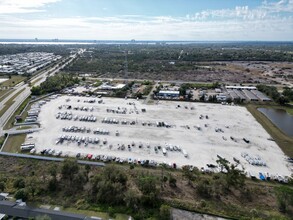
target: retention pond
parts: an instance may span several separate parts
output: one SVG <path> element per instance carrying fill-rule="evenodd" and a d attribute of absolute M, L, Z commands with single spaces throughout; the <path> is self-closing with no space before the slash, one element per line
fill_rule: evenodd
<path fill-rule="evenodd" d="M 270 120 L 281 130 L 286 134 L 289 136 L 293 136 L 293 116 L 288 114 L 285 110 L 281 109 L 265 108 L 258 108 L 258 112 L 259 111 L 262 113 Z"/>

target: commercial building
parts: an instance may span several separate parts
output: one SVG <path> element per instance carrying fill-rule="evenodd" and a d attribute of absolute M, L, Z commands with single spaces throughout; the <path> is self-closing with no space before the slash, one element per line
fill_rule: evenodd
<path fill-rule="evenodd" d="M 160 91 L 159 92 L 157 96 L 163 98 L 179 98 L 180 93 L 181 92 L 177 91 L 162 90 Z"/>

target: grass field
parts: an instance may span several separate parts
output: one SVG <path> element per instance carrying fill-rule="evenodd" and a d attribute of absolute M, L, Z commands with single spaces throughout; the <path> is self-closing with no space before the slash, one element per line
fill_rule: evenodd
<path fill-rule="evenodd" d="M 0 138 L 0 150 L 5 140 L 5 137 L 3 136 L 1 137 Z"/>
<path fill-rule="evenodd" d="M 17 135 L 10 135 L 6 143 L 3 147 L 2 151 L 7 152 L 15 153 L 20 151 L 20 145 L 24 143 L 26 136 L 26 134 L 21 134 Z"/>
<path fill-rule="evenodd" d="M 288 136 L 285 134 L 267 118 L 267 117 L 257 110 L 257 108 L 261 107 L 265 107 L 263 106 L 249 104 L 247 107 L 248 110 L 264 128 L 271 136 L 276 142 L 286 155 L 290 157 L 293 157 L 293 138 Z M 280 107 L 276 107 L 274 108 L 278 108 Z M 270 107 L 272 106 L 267 106 Z"/>
<path fill-rule="evenodd" d="M 14 86 L 23 81 L 27 78 L 26 77 L 18 75 L 14 75 L 10 77 L 12 78 L 0 84 L 1 87 L 10 87 Z"/>
<path fill-rule="evenodd" d="M 11 89 L 2 89 L 4 90 L 0 90 L 0 101 L 1 101 L 7 96 L 9 92 L 13 92 L 15 90 Z"/>
<path fill-rule="evenodd" d="M 30 100 L 30 97 L 28 97 L 20 106 L 16 111 L 10 118 L 7 122 L 4 127 L 4 131 L 5 130 L 12 128 L 14 124 L 15 118 L 15 116 L 21 114 L 22 111 Z M 27 116 L 27 111 L 25 111 L 22 116 L 22 120 L 23 119 Z"/>
<path fill-rule="evenodd" d="M 32 87 L 38 82 L 43 79 L 41 78 L 40 78 L 33 80 L 31 83 L 31 87 Z"/>
<path fill-rule="evenodd" d="M 10 107 L 14 102 L 14 99 L 26 89 L 23 89 L 21 90 L 12 97 L 5 103 L 3 108 L 2 108 L 0 112 L 0 116 L 2 116 Z"/>
<path fill-rule="evenodd" d="M 20 126 L 15 130 L 24 130 L 32 128 L 31 126 Z"/>

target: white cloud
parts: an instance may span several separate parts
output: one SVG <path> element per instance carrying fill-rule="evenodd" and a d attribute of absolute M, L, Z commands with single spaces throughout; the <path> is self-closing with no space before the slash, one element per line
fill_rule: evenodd
<path fill-rule="evenodd" d="M 162 16 L 127 15 L 107 17 L 75 17 L 53 18 L 44 17 L 40 19 L 33 19 L 26 16 L 22 17 L 13 15 L 12 13 L 25 13 L 39 11 L 48 4 L 59 1 L 60 0 L 0 0 L 0 28 L 1 38 L 36 38 L 82 39 L 115 40 L 127 40 L 131 39 L 144 40 L 269 40 L 293 40 L 293 16 L 280 14 L 280 13 L 293 11 L 293 0 L 265 1 L 257 8 L 251 8 L 248 6 L 238 6 L 232 9 L 206 10 L 193 14 L 189 14 L 182 17 Z M 6 14 L 1 12 L 6 10 Z"/>
<path fill-rule="evenodd" d="M 268 19 L 258 20 L 248 20 L 242 21 L 238 20 L 206 21 L 195 21 L 189 20 L 184 17 L 175 19 L 167 17 L 145 17 L 146 16 L 135 16 L 109 17 L 94 17 L 88 18 L 84 17 L 66 18 L 57 18 L 38 20 L 32 20 L 9 18 L 0 20 L 0 28 L 2 38 L 10 38 L 14 34 L 19 38 L 41 38 L 78 39 L 118 40 L 128 40 L 132 39 L 143 40 L 292 40 L 293 32 L 293 18 L 287 18 Z"/>
<path fill-rule="evenodd" d="M 41 11 L 43 10 L 41 8 L 48 4 L 57 2 L 61 0 L 0 0 L 0 14 L 6 14 L 25 13 L 29 13 Z"/>
<path fill-rule="evenodd" d="M 293 0 L 281 0 L 277 1 L 263 1 L 259 7 L 253 8 L 249 8 L 249 6 L 237 6 L 233 9 L 208 10 L 204 10 L 200 12 L 198 12 L 193 15 L 187 15 L 187 19 L 193 20 L 197 21 L 197 20 L 201 21 L 208 20 L 230 19 L 251 20 L 257 20 L 270 19 L 268 18 L 274 19 L 278 17 L 282 17 L 281 13 L 288 12 L 293 12 Z"/>
<path fill-rule="evenodd" d="M 281 0 L 277 1 L 264 1 L 261 6 L 260 8 L 266 10 L 270 12 L 293 12 L 293 0 Z"/>
<path fill-rule="evenodd" d="M 229 9 L 211 10 L 206 10 L 196 13 L 192 16 L 188 15 L 187 19 L 188 18 L 192 20 L 201 20 L 201 21 L 205 20 L 230 19 L 237 19 L 248 20 L 263 19 L 267 17 L 268 17 L 268 15 L 266 11 L 261 9 L 251 9 L 247 6 L 237 6 L 233 9 Z"/>

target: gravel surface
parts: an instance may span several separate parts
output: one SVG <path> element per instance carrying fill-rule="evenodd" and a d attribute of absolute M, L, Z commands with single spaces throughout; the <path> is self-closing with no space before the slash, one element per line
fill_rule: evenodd
<path fill-rule="evenodd" d="M 207 168 L 207 164 L 216 164 L 217 154 L 232 162 L 235 157 L 247 171 L 253 171 L 258 177 L 258 172 L 267 172 L 274 174 L 290 175 L 291 173 L 285 160 L 285 155 L 274 141 L 269 140 L 270 136 L 244 107 L 214 104 L 162 101 L 152 105 L 143 104 L 143 101 L 112 98 L 103 98 L 101 104 L 97 103 L 99 99 L 95 97 L 96 103 L 88 103 L 93 98 L 70 96 L 63 96 L 48 102 L 42 106 L 39 118 L 42 130 L 31 134 L 27 142 L 32 142 L 36 144 L 37 152 L 47 148 L 58 150 L 73 156 L 79 153 L 83 155 L 89 154 L 114 156 L 126 159 L 154 160 L 158 162 L 175 163 L 179 166 L 190 165 Z M 90 138 L 99 138 L 99 143 L 79 144 L 75 141 L 66 141 L 56 144 L 56 140 L 62 135 Z M 241 155 L 245 153 L 252 158 L 258 158 L 268 166 L 257 166 L 249 164 Z M 89 132 L 65 132 L 61 129 L 72 126 L 91 128 Z M 87 116 L 96 116 L 96 122 L 87 122 L 74 120 L 74 116 Z M 72 113 L 73 120 L 62 120 L 55 117 L 59 113 Z M 118 120 L 119 124 L 101 123 L 104 118 Z M 97 129 L 109 131 L 109 135 L 102 135 L 92 133 Z M 121 111 L 126 108 L 125 114 L 107 112 L 107 109 Z M 163 122 L 171 127 L 157 127 L 157 122 Z M 77 107 L 88 107 L 88 111 L 73 110 Z M 173 148 L 180 147 L 182 151 L 167 149 L 168 147 Z M 156 153 L 154 148 L 158 146 L 162 146 Z M 124 120 L 129 123 L 125 125 L 121 124 Z M 163 148 L 166 148 L 166 156 L 163 153 Z M 248 139 L 249 143 L 244 142 L 243 138 Z M 104 139 L 108 140 L 106 144 L 102 143 Z M 183 149 L 188 156 L 184 156 Z M 71 109 L 65 109 L 70 105 Z M 136 124 L 130 125 L 130 121 Z M 123 144 L 125 149 L 121 150 Z M 118 130 L 119 135 L 115 136 Z M 147 112 L 142 112 L 143 108 Z"/>

